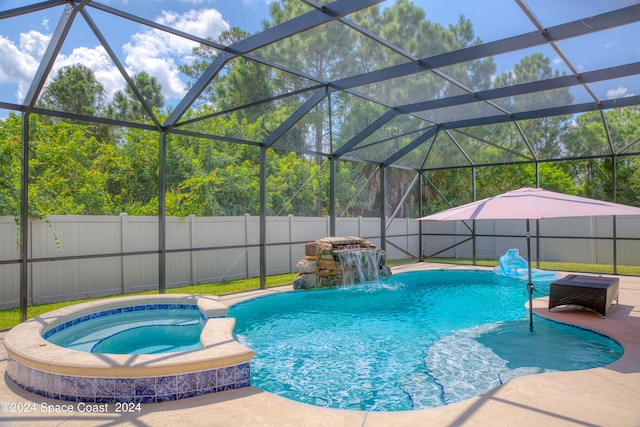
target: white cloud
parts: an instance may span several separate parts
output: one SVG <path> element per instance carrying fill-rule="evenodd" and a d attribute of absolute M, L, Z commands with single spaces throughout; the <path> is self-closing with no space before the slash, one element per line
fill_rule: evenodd
<path fill-rule="evenodd" d="M 180 73 L 177 67 L 178 63 L 184 63 L 185 59 L 191 57 L 192 49 L 198 45 L 191 41 L 153 29 L 148 31 L 137 33 L 132 37 L 131 42 L 125 44 L 126 64 L 134 74 L 143 71 L 156 78 L 161 85 L 166 98 L 180 98 L 185 94 L 186 90 L 184 83 L 180 78 Z M 191 10 L 181 14 L 173 12 L 163 11 L 157 22 L 175 29 L 204 38 L 209 37 L 216 39 L 221 32 L 230 29 L 229 24 L 224 21 L 220 13 L 212 8 L 202 10 Z"/>
<path fill-rule="evenodd" d="M 31 31 L 27 33 L 22 33 L 20 36 L 20 49 L 35 59 L 40 60 L 44 55 L 51 36 L 40 33 L 36 31 Z"/>
<path fill-rule="evenodd" d="M 138 33 L 134 35 L 130 43 L 125 44 L 124 49 L 126 56 L 126 64 L 132 75 L 136 74 L 143 71 L 156 78 L 161 85 L 163 90 L 163 94 L 168 98 L 177 98 L 183 96 L 186 90 L 182 81 L 180 80 L 176 62 L 174 58 L 174 54 L 183 55 L 183 52 L 176 52 L 173 48 L 175 44 L 170 43 L 168 36 L 158 31 L 151 31 L 144 33 Z"/>
<path fill-rule="evenodd" d="M 36 31 L 32 31 L 20 34 L 20 43 L 17 45 L 7 38 L 0 36 L 0 83 L 10 83 L 18 85 L 15 95 L 17 102 L 21 102 L 24 98 L 34 76 L 38 68 L 40 60 L 45 52 L 50 36 L 42 34 Z"/>
<path fill-rule="evenodd" d="M 8 39 L 0 36 L 0 83 L 10 83 L 17 84 L 17 90 L 15 94 L 16 102 L 22 102 L 44 55 L 51 36 L 34 31 L 20 34 L 20 44 L 16 45 Z M 108 99 L 112 97 L 116 90 L 123 90 L 124 80 L 102 46 L 97 46 L 93 48 L 82 47 L 74 48 L 69 55 L 60 54 L 56 60 L 48 78 L 49 83 L 60 68 L 80 63 L 93 70 L 97 80 L 104 86 Z"/>
<path fill-rule="evenodd" d="M 210 38 L 215 39 L 219 36 L 221 32 L 228 30 L 230 26 L 222 17 L 219 11 L 212 9 L 193 10 L 193 9 L 186 12 L 179 14 L 175 12 L 167 11 L 163 11 L 160 16 L 155 20 L 159 23 L 202 38 Z"/>
<path fill-rule="evenodd" d="M 186 92 L 186 85 L 181 79 L 177 64 L 182 64 L 192 56 L 192 50 L 197 43 L 153 29 L 149 29 L 134 34 L 123 47 L 126 56 L 124 65 L 131 75 L 144 71 L 155 77 L 162 86 L 163 95 L 168 99 L 181 98 Z M 15 94 L 17 102 L 22 102 L 43 57 L 51 36 L 34 30 L 20 34 L 19 45 L 0 34 L 0 83 L 8 83 L 18 86 Z M 125 81 L 107 54 L 103 47 L 98 45 L 94 47 L 77 47 L 68 54 L 59 55 L 49 76 L 49 81 L 61 67 L 80 63 L 93 70 L 97 80 L 104 86 L 109 101 L 116 91 L 124 89 Z M 210 37 L 214 39 L 230 27 L 215 8 L 201 10 L 190 10 L 182 14 L 165 11 L 157 18 L 157 22 L 179 30 L 205 38 Z M 43 26 L 49 24 L 43 20 Z"/>
<path fill-rule="evenodd" d="M 633 95 L 634 94 L 629 92 L 628 88 L 622 87 L 621 86 L 614 89 L 607 90 L 606 95 L 607 99 L 613 99 L 617 98 L 633 96 Z"/>

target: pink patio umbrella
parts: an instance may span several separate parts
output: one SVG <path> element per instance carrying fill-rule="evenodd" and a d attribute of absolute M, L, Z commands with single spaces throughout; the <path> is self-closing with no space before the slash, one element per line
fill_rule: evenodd
<path fill-rule="evenodd" d="M 436 220 L 440 221 L 461 220 L 476 220 L 488 219 L 492 220 L 505 219 L 526 219 L 528 273 L 529 307 L 530 328 L 533 329 L 532 322 L 532 299 L 533 289 L 531 267 L 530 230 L 530 219 L 537 219 L 571 217 L 640 215 L 640 208 L 548 191 L 540 188 L 533 188 L 526 187 L 453 208 L 418 219 L 421 220 Z"/>

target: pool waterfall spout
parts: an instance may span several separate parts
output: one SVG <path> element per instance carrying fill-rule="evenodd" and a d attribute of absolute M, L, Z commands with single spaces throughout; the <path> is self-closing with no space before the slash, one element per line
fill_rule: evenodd
<path fill-rule="evenodd" d="M 343 285 L 375 281 L 380 279 L 380 252 L 373 249 L 365 249 L 356 251 L 350 250 L 338 252 L 338 257 L 340 261 L 342 280 Z"/>
<path fill-rule="evenodd" d="M 294 280 L 294 289 L 305 289 L 337 286 L 376 281 L 391 276 L 390 270 L 386 265 L 386 253 L 381 249 L 377 248 L 367 240 L 357 237 L 329 237 L 305 244 L 305 258 L 297 263 L 296 268 L 299 274 Z"/>

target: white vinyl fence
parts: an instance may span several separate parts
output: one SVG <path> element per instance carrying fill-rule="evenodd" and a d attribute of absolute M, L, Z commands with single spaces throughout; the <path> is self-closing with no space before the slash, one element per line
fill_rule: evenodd
<path fill-rule="evenodd" d="M 118 294 L 158 288 L 158 217 L 122 216 L 51 216 L 45 221 L 32 221 L 29 225 L 29 258 L 36 261 L 29 263 L 29 301 L 33 304 Z M 208 217 L 166 218 L 166 283 L 169 288 L 192 284 L 216 282 L 259 276 L 259 217 L 247 215 L 231 217 Z M 267 217 L 267 275 L 293 272 L 298 261 L 304 257 L 304 243 L 331 235 L 329 217 L 296 217 L 291 215 L 286 217 Z M 20 264 L 7 262 L 19 259 L 18 239 L 19 231 L 13 217 L 0 217 L 0 277 L 0 309 L 19 306 Z M 540 239 L 540 260 L 612 264 L 613 241 L 559 238 Z M 496 259 L 510 248 L 518 248 L 525 257 L 524 221 L 477 221 L 477 234 L 494 234 L 514 237 L 477 237 L 477 258 Z M 598 218 L 546 220 L 539 223 L 541 236 L 592 237 L 612 238 L 613 219 Z M 415 258 L 419 256 L 419 221 L 409 218 L 393 219 L 386 231 L 386 248 L 388 259 Z M 618 217 L 616 227 L 618 264 L 640 265 L 640 240 L 623 240 L 627 238 L 640 239 L 640 218 Z M 471 234 L 461 222 L 428 222 L 423 222 L 423 253 L 429 256 L 465 238 L 432 234 Z M 380 247 L 380 218 L 340 218 L 336 223 L 336 236 L 362 236 Z M 468 242 L 438 255 L 444 257 L 472 258 L 472 244 Z M 532 259 L 536 258 L 536 222 L 532 221 L 533 234 Z M 127 255 L 136 251 L 144 254 Z"/>
<path fill-rule="evenodd" d="M 29 303 L 35 304 L 156 289 L 159 281 L 158 246 L 159 225 L 157 217 L 140 217 L 123 214 L 119 216 L 51 216 L 45 221 L 30 221 L 28 249 L 30 259 L 35 259 L 29 265 Z M 217 282 L 259 276 L 259 217 L 247 215 L 232 217 L 197 217 L 192 215 L 186 218 L 166 218 L 166 283 L 169 288 L 193 284 Z M 291 215 L 286 217 L 267 217 L 267 275 L 293 272 L 298 261 L 304 257 L 304 243 L 331 235 L 329 217 L 295 217 Z M 16 263 L 0 263 L 0 309 L 19 306 L 20 265 Z M 19 232 L 13 217 L 0 217 L 0 261 L 19 260 L 18 236 Z M 380 236 L 380 219 L 359 217 L 338 220 L 336 225 L 339 235 Z M 404 250 L 418 257 L 418 222 L 414 219 L 401 219 L 394 222 L 393 228 L 414 236 L 398 239 Z M 389 251 L 389 257 L 404 258 L 410 256 L 392 247 Z M 380 238 L 370 238 L 374 244 L 380 245 Z M 127 254 L 146 251 L 146 254 L 132 255 Z M 67 258 L 85 256 L 79 259 Z"/>
<path fill-rule="evenodd" d="M 591 264 L 613 264 L 614 242 L 614 219 L 610 217 L 586 217 L 584 218 L 568 218 L 531 221 L 531 260 L 586 263 Z M 476 225 L 476 258 L 496 259 L 511 248 L 519 248 L 521 256 L 526 257 L 526 220 L 477 220 Z M 465 239 L 472 234 L 462 221 L 441 222 L 425 220 L 423 228 L 424 255 L 435 254 Z M 640 266 L 640 217 L 617 217 L 615 228 L 617 265 Z M 459 258 L 471 258 L 473 253 L 472 242 L 470 241 L 438 254 L 440 257 Z M 455 234 L 467 236 L 441 236 L 440 234 Z M 466 222 L 471 227 L 472 221 Z M 539 252 L 539 258 L 535 255 Z"/>

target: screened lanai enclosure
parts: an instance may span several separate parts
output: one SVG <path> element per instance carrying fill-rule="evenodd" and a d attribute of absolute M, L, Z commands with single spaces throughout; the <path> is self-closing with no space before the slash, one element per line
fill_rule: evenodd
<path fill-rule="evenodd" d="M 527 185 L 640 207 L 640 2 L 628 0 L 473 0 L 203 1 L 193 2 L 110 0 L 8 0 L 0 2 L 0 236 L 1 308 L 21 306 L 38 303 L 155 289 L 257 276 L 264 287 L 267 275 L 292 272 L 308 241 L 328 236 L 360 235 L 386 250 L 388 258 L 497 258 L 509 248 L 521 245 L 526 237 L 519 221 L 422 223 L 415 218 Z M 587 263 L 606 266 L 640 265 L 640 217 L 543 220 L 533 224 L 535 260 Z"/>

